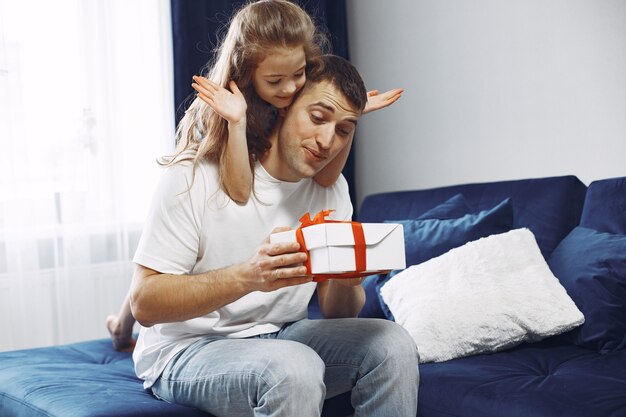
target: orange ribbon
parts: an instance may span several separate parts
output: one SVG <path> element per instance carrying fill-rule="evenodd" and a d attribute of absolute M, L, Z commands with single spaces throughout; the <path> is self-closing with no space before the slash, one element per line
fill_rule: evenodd
<path fill-rule="evenodd" d="M 363 273 L 366 269 L 366 244 L 362 224 L 358 222 L 348 222 L 351 224 L 355 242 L 354 250 L 355 254 L 355 272 L 336 274 L 323 274 L 313 275 L 313 281 L 319 282 L 331 278 L 360 278 L 368 275 L 371 273 Z M 325 219 L 333 210 L 322 210 L 311 219 L 310 215 L 307 211 L 300 219 L 301 224 L 296 231 L 296 239 L 300 246 L 300 251 L 305 253 L 307 257 L 305 264 L 307 269 L 307 273 L 311 275 L 311 267 L 309 253 L 304 240 L 302 229 L 313 225 L 327 223 L 348 223 L 346 222 Z"/>

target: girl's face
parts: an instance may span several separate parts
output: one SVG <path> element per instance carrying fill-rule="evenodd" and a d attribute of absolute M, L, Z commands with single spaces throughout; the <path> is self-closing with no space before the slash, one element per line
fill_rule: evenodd
<path fill-rule="evenodd" d="M 254 71 L 252 79 L 254 87 L 258 95 L 265 101 L 279 109 L 285 108 L 291 104 L 297 92 L 301 90 L 306 80 L 305 71 L 306 62 L 304 48 L 300 46 L 293 48 L 276 48 L 269 51 L 264 60 L 262 60 Z"/>

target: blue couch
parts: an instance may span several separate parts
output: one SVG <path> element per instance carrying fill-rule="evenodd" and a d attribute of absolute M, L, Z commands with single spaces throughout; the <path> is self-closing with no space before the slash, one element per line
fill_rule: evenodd
<path fill-rule="evenodd" d="M 500 352 L 420 365 L 419 417 L 554 417 L 611 417 L 626 416 L 626 250 L 622 250 L 626 240 L 626 177 L 597 181 L 587 187 L 573 176 L 462 185 L 426 190 L 387 193 L 367 196 L 359 210 L 359 220 L 363 222 L 415 219 L 460 193 L 473 211 L 489 209 L 506 198 L 511 198 L 513 213 L 511 228 L 527 227 L 534 233 L 541 250 L 548 263 L 586 317 L 585 325 L 568 333 L 531 344 L 525 344 Z M 0 416 L 208 416 L 200 411 L 159 401 L 142 389 L 141 382 L 134 376 L 131 355 L 114 351 L 107 338 L 69 345 L 0 353 Z M 378 290 L 387 277 L 378 276 L 366 279 L 367 302 L 360 316 L 386 318 Z M 349 401 L 349 392 L 326 401 L 323 416 L 346 416 L 352 413 Z M 318 306 L 312 301 L 309 314 L 314 318 L 319 317 Z"/>

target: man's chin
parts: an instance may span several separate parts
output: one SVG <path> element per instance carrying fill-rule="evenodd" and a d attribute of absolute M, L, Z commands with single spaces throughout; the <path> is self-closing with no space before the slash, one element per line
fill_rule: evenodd
<path fill-rule="evenodd" d="M 323 166 L 316 165 L 312 165 L 308 163 L 303 163 L 298 167 L 297 172 L 300 177 L 300 178 L 304 179 L 305 178 L 311 178 L 317 175 L 323 168 Z"/>
<path fill-rule="evenodd" d="M 324 169 L 328 163 L 326 162 L 328 161 L 324 161 L 324 162 L 319 164 L 313 165 L 308 165 L 307 167 L 308 177 L 314 177 Z"/>

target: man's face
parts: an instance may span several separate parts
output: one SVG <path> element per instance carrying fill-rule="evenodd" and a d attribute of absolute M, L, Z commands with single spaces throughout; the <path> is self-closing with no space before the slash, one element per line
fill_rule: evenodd
<path fill-rule="evenodd" d="M 328 82 L 323 82 L 307 85 L 289 109 L 279 131 L 276 146 L 278 160 L 275 166 L 278 171 L 273 173 L 277 178 L 287 181 L 297 181 L 303 178 L 312 177 L 325 167 L 343 148 L 351 143 L 356 126 L 357 120 L 361 113 L 350 104 L 341 91 Z"/>

